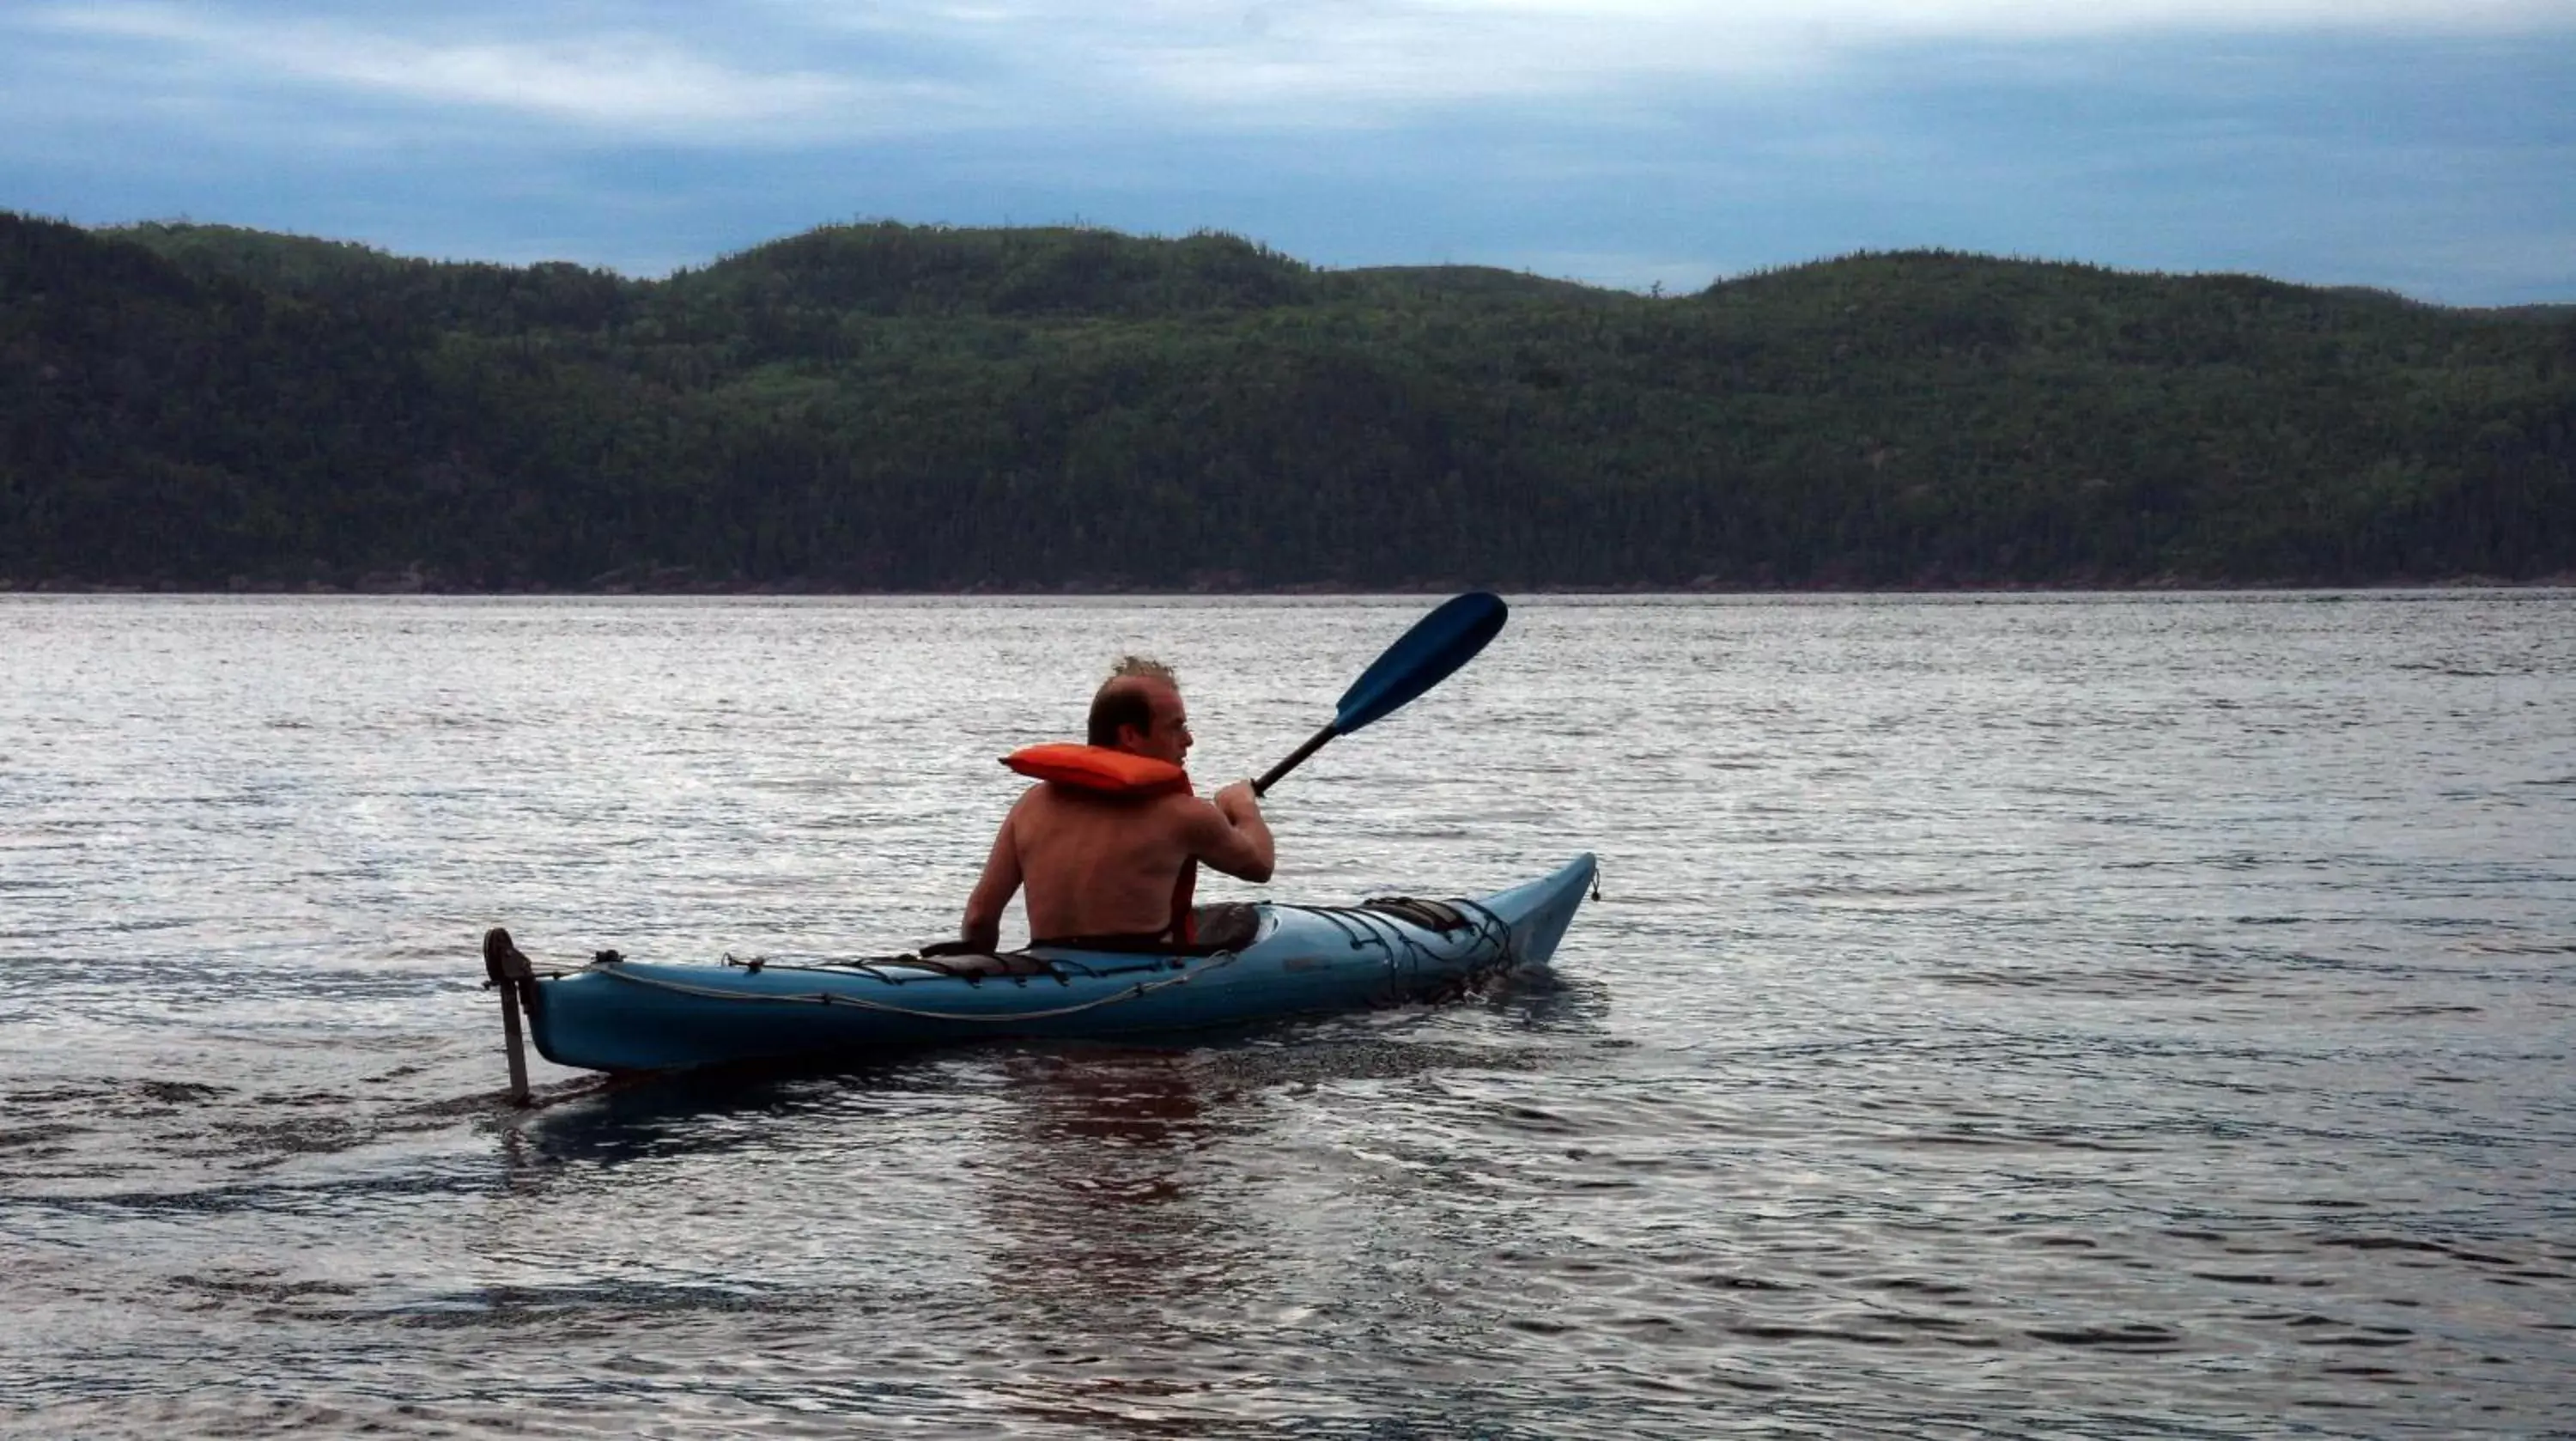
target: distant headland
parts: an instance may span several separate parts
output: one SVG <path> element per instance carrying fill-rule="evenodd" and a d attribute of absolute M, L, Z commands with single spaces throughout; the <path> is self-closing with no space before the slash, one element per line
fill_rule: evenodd
<path fill-rule="evenodd" d="M 2475 312 L 2242 276 L 2169 276 L 1931 252 L 1854 255 L 1653 297 L 1474 267 L 1320 270 L 1227 234 L 1153 240 L 1082 228 L 825 227 L 654 281 L 555 263 L 522 268 L 411 260 L 353 245 L 207 225 L 149 225 L 102 231 L 0 212 L 0 589 L 704 594 L 1426 591 L 1474 585 L 1566 591 L 2189 587 L 2259 584 L 2518 583 L 2576 578 L 2576 305 Z"/>

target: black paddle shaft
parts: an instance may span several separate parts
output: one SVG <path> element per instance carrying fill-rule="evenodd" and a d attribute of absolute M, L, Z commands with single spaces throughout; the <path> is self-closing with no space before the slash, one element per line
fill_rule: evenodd
<path fill-rule="evenodd" d="M 1256 796 L 1260 796 L 1341 732 L 1337 723 L 1324 726 L 1293 752 L 1251 783 Z"/>

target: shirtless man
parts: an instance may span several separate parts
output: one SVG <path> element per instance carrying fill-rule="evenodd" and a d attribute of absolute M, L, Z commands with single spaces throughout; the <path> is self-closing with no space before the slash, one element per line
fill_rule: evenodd
<path fill-rule="evenodd" d="M 1005 818 L 966 908 L 961 933 L 968 946 L 988 952 L 998 946 L 1001 916 L 1012 896 L 1025 884 L 1031 940 L 1081 937 L 1168 938 L 1173 924 L 1175 889 L 1185 867 L 1194 861 L 1256 884 L 1269 881 L 1275 866 L 1274 845 L 1249 781 L 1238 781 L 1205 801 L 1183 791 L 1135 798 L 1099 794 L 1047 781 L 1024 792 Z M 1156 662 L 1126 659 L 1094 696 L 1088 719 L 1088 743 L 1180 766 L 1192 742 L 1184 704 L 1170 671 Z"/>

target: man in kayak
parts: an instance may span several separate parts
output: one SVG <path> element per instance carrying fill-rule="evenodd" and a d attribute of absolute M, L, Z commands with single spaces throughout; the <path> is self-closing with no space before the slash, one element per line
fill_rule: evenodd
<path fill-rule="evenodd" d="M 1269 881 L 1275 866 L 1274 844 L 1249 781 L 1235 782 L 1204 801 L 1191 792 L 1181 766 L 1193 741 L 1182 697 L 1169 668 L 1129 656 L 1095 694 L 1087 721 L 1087 747 L 1033 746 L 1005 763 L 1047 780 L 1023 793 L 1005 818 L 965 910 L 961 934 L 966 945 L 988 953 L 998 946 L 1003 909 L 1023 886 L 1032 943 L 1080 940 L 1134 946 L 1190 943 L 1190 899 L 1198 862 L 1255 884 Z"/>

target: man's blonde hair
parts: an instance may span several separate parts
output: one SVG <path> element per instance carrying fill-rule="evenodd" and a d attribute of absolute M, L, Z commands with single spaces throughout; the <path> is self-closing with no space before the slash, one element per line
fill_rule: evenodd
<path fill-rule="evenodd" d="M 1177 677 L 1172 668 L 1156 659 L 1130 654 L 1121 657 L 1111 670 L 1109 679 L 1113 681 L 1129 678 L 1154 680 L 1177 686 Z"/>
<path fill-rule="evenodd" d="M 1121 725 L 1149 732 L 1152 725 L 1150 683 L 1158 683 L 1178 689 L 1174 672 L 1162 662 L 1130 654 L 1121 658 L 1094 696 L 1086 723 L 1086 738 L 1093 746 L 1116 746 Z"/>

